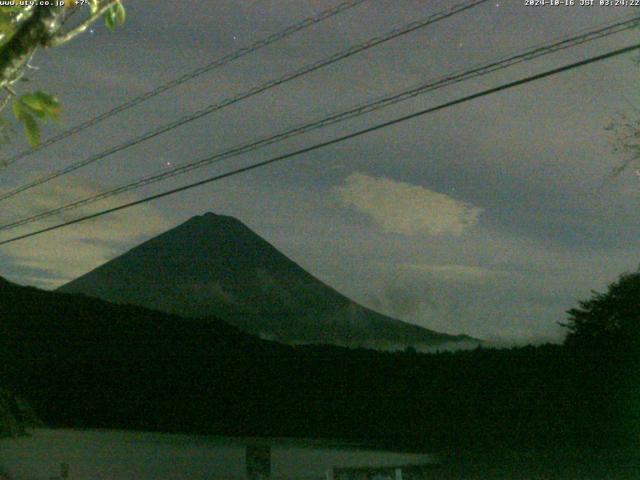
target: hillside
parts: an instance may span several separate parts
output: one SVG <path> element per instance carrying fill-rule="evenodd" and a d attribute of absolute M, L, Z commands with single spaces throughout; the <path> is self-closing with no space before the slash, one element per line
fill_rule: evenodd
<path fill-rule="evenodd" d="M 630 397 L 617 382 L 629 376 L 627 367 L 604 369 L 605 358 L 575 355 L 560 346 L 530 347 L 501 351 L 482 349 L 435 355 L 381 352 L 326 346 L 288 346 L 250 336 L 214 318 L 189 319 L 129 305 L 118 305 L 80 295 L 49 292 L 0 281 L 0 385 L 25 398 L 47 425 L 80 428 L 115 428 L 195 433 L 353 439 L 391 446 L 476 448 L 497 444 L 547 447 L 553 444 L 618 443 L 634 439 L 637 409 L 622 408 L 621 401 Z M 591 368 L 594 360 L 600 368 Z"/>

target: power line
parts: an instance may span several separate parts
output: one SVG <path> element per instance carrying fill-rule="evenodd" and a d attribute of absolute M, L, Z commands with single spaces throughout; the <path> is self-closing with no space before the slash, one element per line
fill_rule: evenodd
<path fill-rule="evenodd" d="M 577 62 L 514 81 L 473 94 L 385 122 L 345 135 L 247 166 L 240 168 L 202 180 L 124 204 L 32 232 L 14 237 L 0 242 L 0 246 L 28 238 L 122 210 L 158 199 L 256 169 L 332 145 L 401 123 L 421 116 L 455 106 L 478 98 L 496 93 L 587 65 L 640 49 L 640 44 L 636 44 Z"/>
<path fill-rule="evenodd" d="M 305 75 L 379 45 L 465 11 L 488 1 L 489 0 L 469 0 L 421 20 L 409 23 L 403 27 L 395 29 L 385 34 L 349 48 L 317 62 L 308 65 L 300 69 L 252 88 L 236 96 L 228 98 L 219 103 L 211 105 L 128 141 L 113 147 L 86 159 L 53 172 L 0 195 L 0 202 L 25 191 L 77 170 L 111 155 L 139 144 L 193 121 L 270 89 Z"/>
<path fill-rule="evenodd" d="M 349 0 L 323 11 L 318 14 L 305 19 L 269 36 L 265 37 L 196 69 L 137 96 L 99 115 L 72 127 L 42 142 L 36 147 L 19 152 L 4 161 L 0 161 L 0 164 L 10 165 L 24 158 L 86 129 L 96 125 L 113 116 L 140 104 L 156 96 L 191 80 L 195 78 L 257 51 L 269 45 L 286 38 L 304 29 L 319 23 L 357 6 L 369 0 Z"/>
<path fill-rule="evenodd" d="M 328 116 L 246 144 L 240 145 L 197 161 L 192 162 L 137 179 L 131 182 L 37 214 L 5 224 L 0 226 L 0 231 L 9 230 L 31 223 L 129 191 L 192 171 L 223 160 L 241 155 L 289 138 L 375 111 L 437 89 L 484 75 L 527 61 L 633 28 L 640 22 L 640 16 L 607 24 L 550 44 L 530 48 L 470 69 L 457 72 L 392 95 L 388 95 L 375 101 L 362 104 Z"/>

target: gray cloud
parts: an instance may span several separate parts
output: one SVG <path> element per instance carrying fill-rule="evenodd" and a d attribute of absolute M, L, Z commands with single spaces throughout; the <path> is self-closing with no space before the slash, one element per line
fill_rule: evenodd
<path fill-rule="evenodd" d="M 344 206 L 351 206 L 370 217 L 387 232 L 409 235 L 422 234 L 434 235 L 451 234 L 459 235 L 477 223 L 481 210 L 474 206 L 454 199 L 447 195 L 432 191 L 423 187 L 382 177 L 377 178 L 363 173 L 353 173 L 347 177 L 344 185 L 335 188 Z"/>

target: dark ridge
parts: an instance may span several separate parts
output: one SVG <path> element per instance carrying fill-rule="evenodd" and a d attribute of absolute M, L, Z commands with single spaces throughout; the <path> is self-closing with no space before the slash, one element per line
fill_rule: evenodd
<path fill-rule="evenodd" d="M 184 318 L 131 305 L 117 305 L 82 295 L 51 292 L 6 283 L 0 290 L 0 385 L 27 399 L 44 422 L 53 427 L 128 429 L 242 436 L 326 438 L 429 451 L 444 448 L 456 453 L 468 448 L 483 449 L 518 446 L 527 449 L 549 449 L 550 445 L 594 446 L 600 448 L 637 446 L 637 409 L 622 408 L 623 402 L 635 402 L 636 377 L 628 364 L 597 356 L 582 357 L 559 345 L 497 350 L 481 348 L 469 351 L 421 354 L 411 350 L 395 353 L 323 345 L 288 346 L 250 336 L 215 318 Z"/>

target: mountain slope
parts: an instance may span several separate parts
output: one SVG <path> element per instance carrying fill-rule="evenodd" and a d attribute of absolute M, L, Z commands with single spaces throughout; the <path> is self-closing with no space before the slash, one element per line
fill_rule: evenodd
<path fill-rule="evenodd" d="M 208 213 L 196 217 L 140 245 L 60 288 L 61 292 L 80 293 L 119 303 L 129 303 L 183 316 L 198 317 L 214 315 L 248 332 L 267 338 L 293 344 L 324 343 L 355 347 L 386 349 L 411 347 L 425 349 L 447 343 L 462 343 L 472 341 L 469 337 L 448 335 L 432 331 L 385 316 L 357 304 L 311 275 L 235 218 Z"/>

